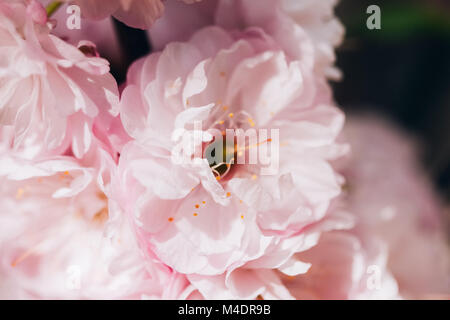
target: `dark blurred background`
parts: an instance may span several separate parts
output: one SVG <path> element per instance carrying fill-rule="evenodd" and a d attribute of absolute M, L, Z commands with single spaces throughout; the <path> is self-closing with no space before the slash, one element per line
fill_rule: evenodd
<path fill-rule="evenodd" d="M 450 203 L 450 0 L 371 0 L 342 0 L 337 8 L 336 13 L 346 27 L 346 38 L 343 45 L 337 51 L 337 64 L 344 74 L 343 81 L 333 84 L 336 100 L 345 111 L 352 112 L 364 110 L 383 114 L 418 138 L 421 145 L 423 165 L 434 181 L 444 197 Z M 366 13 L 368 6 L 374 4 L 381 8 L 381 30 L 369 30 L 366 26 L 366 20 L 370 15 Z"/>

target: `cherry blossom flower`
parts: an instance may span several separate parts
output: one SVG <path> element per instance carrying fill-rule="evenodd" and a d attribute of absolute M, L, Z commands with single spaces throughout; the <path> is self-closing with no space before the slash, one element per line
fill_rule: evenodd
<path fill-rule="evenodd" d="M 70 147 L 74 155 L 80 158 L 89 151 L 93 141 L 99 136 L 105 137 L 114 118 L 118 102 L 118 91 L 116 82 L 109 72 L 109 64 L 106 60 L 81 52 L 86 48 L 82 46 L 78 48 L 68 44 L 50 33 L 50 28 L 45 18 L 45 10 L 37 1 L 9 1 L 1 0 L 0 5 L 0 31 L 1 35 L 0 52 L 0 97 L 0 125 L 14 127 L 14 145 L 19 146 L 31 136 L 38 137 L 47 153 L 62 154 Z"/>
<path fill-rule="evenodd" d="M 171 43 L 161 52 L 140 60 L 131 67 L 121 101 L 121 118 L 128 133 L 135 139 L 122 149 L 119 165 L 119 179 L 115 184 L 123 186 L 117 197 L 124 211 L 133 217 L 140 232 L 141 245 L 146 252 L 153 252 L 160 260 L 179 273 L 185 274 L 206 298 L 222 293 L 227 297 L 254 298 L 261 293 L 271 297 L 290 297 L 274 273 L 275 268 L 291 275 L 305 272 L 309 266 L 292 258 L 295 253 L 308 249 L 316 243 L 322 228 L 342 228 L 347 222 L 319 223 L 325 217 L 330 200 L 339 194 L 341 181 L 328 162 L 345 152 L 346 147 L 334 143 L 344 121 L 342 113 L 333 105 L 326 84 L 314 77 L 313 66 L 288 57 L 275 40 L 259 28 L 251 28 L 243 32 L 228 32 L 218 27 L 208 27 L 197 32 L 187 43 Z M 279 129 L 279 171 L 271 175 L 261 175 L 262 164 L 250 165 L 229 164 L 224 172 L 213 171 L 206 158 L 192 156 L 192 161 L 180 162 L 174 150 L 181 146 L 183 153 L 193 155 L 195 151 L 211 145 L 208 135 L 210 129 L 253 129 Z M 198 120 L 202 121 L 203 141 L 189 140 L 199 131 L 191 126 Z M 271 145 L 271 158 L 275 157 L 275 143 L 269 136 L 259 141 L 258 145 Z M 187 139 L 180 143 L 174 139 L 182 136 Z M 240 282 L 246 287 L 240 288 L 232 286 Z M 227 290 L 213 290 L 219 285 Z M 246 276 L 247 282 L 240 281 Z"/>

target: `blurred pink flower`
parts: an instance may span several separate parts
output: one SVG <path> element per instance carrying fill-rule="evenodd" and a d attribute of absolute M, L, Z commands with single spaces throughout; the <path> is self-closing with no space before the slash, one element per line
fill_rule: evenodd
<path fill-rule="evenodd" d="M 135 221 L 140 230 L 142 246 L 176 271 L 185 274 L 206 298 L 232 297 L 254 298 L 259 294 L 275 297 L 290 297 L 271 268 L 291 274 L 305 273 L 308 265 L 291 258 L 295 253 L 309 248 L 315 244 L 321 231 L 319 226 L 304 231 L 324 218 L 330 200 L 340 193 L 340 180 L 327 161 L 341 155 L 346 149 L 334 142 L 341 129 L 345 117 L 333 105 L 325 82 L 314 77 L 313 66 L 288 57 L 274 39 L 258 28 L 229 33 L 218 27 L 209 27 L 196 32 L 188 42 L 170 44 L 160 53 L 156 53 L 138 61 L 130 68 L 121 103 L 121 118 L 127 131 L 134 139 L 122 150 L 119 166 L 120 177 L 116 183 L 123 186 L 116 198 Z M 195 157 L 187 163 L 175 164 L 172 151 L 180 144 L 173 140 L 175 134 L 188 138 L 196 134 L 191 125 L 197 120 L 202 120 L 204 138 L 208 129 L 280 129 L 279 170 L 275 175 L 260 175 L 261 165 L 231 165 L 231 172 L 222 179 L 214 175 L 206 159 Z M 203 146 L 195 142 L 182 144 L 183 149 L 187 154 Z M 342 222 L 324 223 L 324 229 L 342 228 L 346 219 Z M 224 290 L 213 290 L 219 286 Z"/>
<path fill-rule="evenodd" d="M 296 254 L 296 258 L 312 265 L 307 273 L 296 276 L 282 276 L 283 282 L 289 291 L 296 299 L 305 300 L 316 299 L 320 300 L 377 299 L 399 299 L 397 283 L 387 268 L 388 249 L 379 239 L 364 235 L 355 235 L 354 228 L 349 230 L 323 232 L 316 246 L 306 251 Z M 332 202 L 328 213 L 329 217 L 345 214 L 349 215 L 344 196 L 341 196 Z M 352 218 L 357 227 L 358 219 Z"/>
<path fill-rule="evenodd" d="M 348 232 L 342 231 L 333 231 L 322 234 L 317 246 L 297 255 L 298 259 L 310 263 L 311 267 L 307 273 L 294 277 L 283 276 L 283 282 L 296 299 L 305 300 L 316 299 L 321 300 L 374 299 L 398 299 L 398 290 L 396 282 L 386 269 L 386 251 L 383 247 L 373 243 L 369 245 L 360 241 L 357 237 Z"/>
<path fill-rule="evenodd" d="M 66 1 L 80 6 L 81 10 L 82 16 L 88 19 L 100 20 L 113 15 L 114 17 L 132 27 L 145 29 L 151 26 L 157 18 L 161 16 L 164 10 L 164 6 L 162 0 L 110 0 L 106 1 L 102 0 L 66 0 Z"/>
<path fill-rule="evenodd" d="M 352 152 L 348 159 L 341 164 L 343 173 L 347 180 L 347 190 L 346 200 L 349 210 L 358 218 L 355 233 L 359 238 L 381 242 L 387 249 L 387 267 L 397 281 L 401 295 L 406 298 L 432 298 L 450 295 L 450 249 L 446 241 L 443 219 L 443 210 L 430 182 L 417 161 L 418 157 L 416 146 L 411 142 L 411 138 L 402 133 L 387 122 L 379 119 L 375 116 L 357 116 L 349 119 L 344 130 L 345 139 L 351 143 Z"/>
<path fill-rule="evenodd" d="M 111 64 L 117 68 L 122 66 L 123 62 L 122 60 L 120 44 L 116 34 L 113 21 L 110 17 L 100 20 L 95 20 L 85 19 L 82 15 L 80 22 L 80 29 L 72 29 L 68 27 L 66 23 L 68 16 L 66 11 L 67 7 L 62 7 L 53 13 L 50 20 L 53 26 L 52 33 L 68 43 L 78 47 L 81 41 L 89 41 L 95 44 L 95 46 L 100 56 L 108 60 Z M 51 3 L 51 0 L 42 1 L 44 5 Z"/>
<path fill-rule="evenodd" d="M 110 0 L 106 1 L 102 0 L 67 0 L 65 1 L 79 5 L 83 16 L 89 19 L 100 20 L 112 15 L 119 20 L 130 26 L 135 28 L 146 29 L 150 27 L 164 12 L 164 5 L 162 0 Z M 200 0 L 178 0 L 187 3 L 192 3 L 202 1 Z"/>
<path fill-rule="evenodd" d="M 2 35 L 2 41 L 0 45 L 0 125 L 14 126 L 14 145 L 18 146 L 31 136 L 38 138 L 47 150 L 61 155 L 70 145 L 75 156 L 82 157 L 90 148 L 94 139 L 93 131 L 97 131 L 100 136 L 108 131 L 118 102 L 118 91 L 116 82 L 109 72 L 109 64 L 106 60 L 84 53 L 75 47 L 50 34 L 50 29 L 37 11 L 45 12 L 44 8 L 34 1 L 10 1 L 0 0 L 0 31 Z"/>
<path fill-rule="evenodd" d="M 449 290 L 450 250 L 446 242 L 442 220 L 442 210 L 429 182 L 418 165 L 416 150 L 410 139 L 387 123 L 373 116 L 353 116 L 348 119 L 341 139 L 351 142 L 352 153 L 335 163 L 336 168 L 346 177 L 345 193 L 332 204 L 331 211 L 341 207 L 355 215 L 355 228 L 349 231 L 323 233 L 317 246 L 296 255 L 297 259 L 312 264 L 307 273 L 294 277 L 283 277 L 283 282 L 293 296 L 299 299 L 345 299 L 448 298 Z"/>

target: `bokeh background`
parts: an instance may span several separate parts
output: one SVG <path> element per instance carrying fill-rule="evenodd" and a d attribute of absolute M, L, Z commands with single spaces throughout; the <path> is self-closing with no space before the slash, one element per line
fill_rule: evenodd
<path fill-rule="evenodd" d="M 344 74 L 343 80 L 333 84 L 335 97 L 340 106 L 348 113 L 365 111 L 382 114 L 406 130 L 417 139 L 420 146 L 422 163 L 446 202 L 450 204 L 450 0 L 344 0 L 338 5 L 336 13 L 346 27 L 346 38 L 342 46 L 337 51 L 337 64 Z M 367 18 L 366 9 L 370 4 L 377 4 L 381 9 L 381 30 L 368 30 L 366 23 Z"/>
<path fill-rule="evenodd" d="M 380 114 L 399 126 L 415 138 L 419 146 L 420 161 L 446 205 L 447 209 L 444 213 L 447 230 L 447 238 L 450 242 L 450 0 L 344 0 L 339 3 L 336 13 L 346 27 L 346 37 L 344 43 L 337 51 L 337 64 L 344 74 L 342 81 L 333 84 L 335 97 L 339 105 L 348 113 L 368 112 Z M 369 30 L 366 26 L 367 15 L 366 10 L 370 4 L 377 4 L 381 9 L 381 30 Z"/>

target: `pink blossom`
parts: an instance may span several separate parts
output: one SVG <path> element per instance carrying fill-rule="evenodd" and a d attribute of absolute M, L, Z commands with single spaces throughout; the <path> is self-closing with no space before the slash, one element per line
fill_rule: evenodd
<path fill-rule="evenodd" d="M 445 236 L 443 224 L 443 210 L 430 182 L 417 161 L 417 149 L 411 139 L 386 121 L 372 117 L 363 116 L 351 117 L 344 131 L 345 137 L 352 145 L 352 153 L 341 169 L 347 180 L 347 192 L 346 199 L 349 209 L 359 219 L 354 233 L 360 238 L 381 242 L 387 249 L 387 267 L 397 281 L 401 295 L 406 298 L 434 298 L 450 294 L 449 288 L 450 252 Z"/>
<path fill-rule="evenodd" d="M 90 148 L 96 137 L 93 132 L 98 131 L 99 135 L 109 130 L 109 125 L 113 119 L 118 99 L 117 83 L 109 73 L 109 63 L 103 59 L 83 54 L 79 49 L 50 34 L 50 28 L 35 19 L 42 16 L 35 10 L 45 10 L 33 1 L 9 1 L 1 0 L 0 5 L 0 31 L 2 35 L 2 41 L 0 45 L 0 97 L 0 125 L 14 126 L 14 145 L 19 146 L 31 136 L 38 136 L 46 151 L 56 154 L 62 154 L 70 145 L 75 156 L 82 157 Z"/>
<path fill-rule="evenodd" d="M 271 297 L 290 297 L 272 270 L 276 269 L 293 274 L 304 273 L 308 266 L 292 258 L 295 253 L 308 249 L 316 244 L 321 227 L 306 229 L 324 219 L 330 200 L 340 193 L 340 180 L 327 161 L 337 157 L 346 149 L 334 143 L 343 123 L 343 114 L 332 104 L 326 84 L 314 76 L 313 66 L 288 57 L 275 40 L 259 28 L 230 33 L 218 27 L 208 27 L 197 32 L 187 43 L 171 43 L 161 52 L 140 60 L 131 67 L 121 101 L 121 118 L 127 131 L 135 139 L 122 150 L 119 166 L 120 177 L 116 183 L 122 186 L 122 192 L 116 197 L 125 211 L 132 217 L 140 230 L 141 246 L 177 272 L 185 274 L 206 298 L 219 298 L 218 294 L 242 298 L 254 298 L 261 293 Z M 280 156 L 279 171 L 272 175 L 260 175 L 261 165 L 236 165 L 223 180 L 214 175 L 206 159 L 196 157 L 186 163 L 175 164 L 172 151 L 180 144 L 172 139 L 176 133 L 188 138 L 195 135 L 192 125 L 195 120 L 203 120 L 204 138 L 208 129 L 280 129 Z M 203 147 L 195 141 L 182 144 L 182 150 L 188 153 Z M 331 227 L 326 223 L 327 228 L 337 227 L 342 223 L 334 222 Z M 212 290 L 219 285 L 228 290 Z"/>

